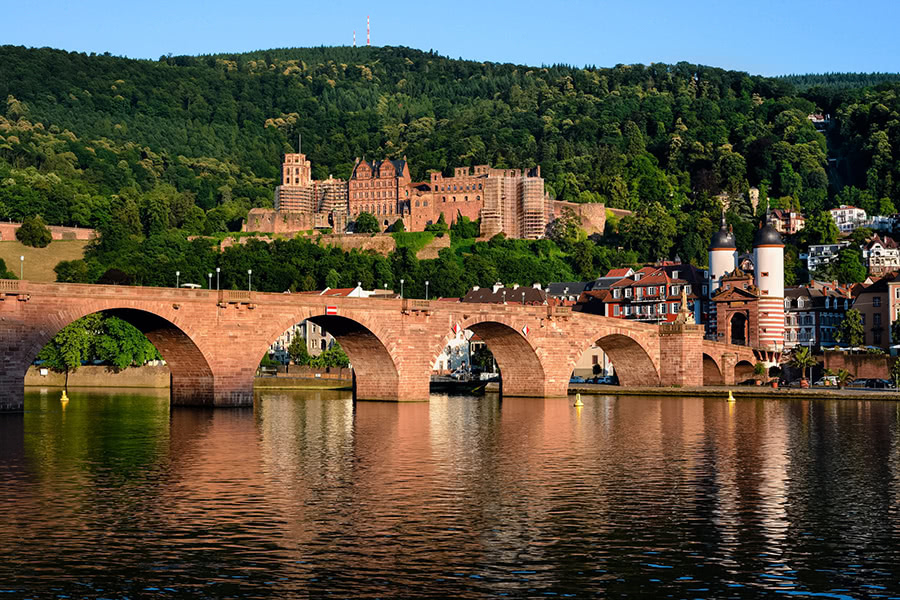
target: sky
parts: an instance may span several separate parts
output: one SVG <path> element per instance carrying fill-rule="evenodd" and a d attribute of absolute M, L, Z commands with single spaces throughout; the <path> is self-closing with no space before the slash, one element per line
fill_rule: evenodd
<path fill-rule="evenodd" d="M 304 1 L 164 0 L 137 2 L 126 0 L 30 0 L 26 2 L 5 1 L 0 6 L 5 24 L 0 43 L 156 59 L 165 54 L 205 54 L 285 47 L 350 45 L 355 29 L 358 45 L 365 44 L 366 16 L 371 16 L 372 45 L 408 46 L 455 58 L 532 65 L 563 63 L 576 66 L 685 61 L 766 75 L 850 71 L 900 71 L 900 36 L 896 35 L 900 4 L 897 0 L 740 0 L 582 0 L 549 2 L 485 0 L 432 3 L 419 1 L 359 2 L 355 0 Z"/>

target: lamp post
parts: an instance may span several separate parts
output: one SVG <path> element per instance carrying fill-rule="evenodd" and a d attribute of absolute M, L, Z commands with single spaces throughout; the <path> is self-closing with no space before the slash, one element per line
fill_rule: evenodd
<path fill-rule="evenodd" d="M 525 292 L 523 289 L 522 294 L 522 304 L 525 305 Z"/>
<path fill-rule="evenodd" d="M 425 283 L 426 298 L 424 299 L 428 300 L 429 299 L 428 290 L 429 285 L 429 281 L 426 280 Z"/>
<path fill-rule="evenodd" d="M 401 299 L 403 299 L 403 293 L 404 279 L 402 278 L 400 279 L 401 289 Z"/>
<path fill-rule="evenodd" d="M 252 282 L 251 284 L 252 269 L 248 269 L 247 274 L 248 272 L 248 292 L 252 291 Z"/>
<path fill-rule="evenodd" d="M 176 288 L 178 288 L 180 287 L 179 282 L 180 284 L 180 271 L 176 271 Z"/>
<path fill-rule="evenodd" d="M 24 280 L 24 257 L 22 254 L 20 257 L 20 280 Z"/>
<path fill-rule="evenodd" d="M 208 275 L 208 289 L 211 290 L 211 284 L 212 272 L 209 272 Z"/>
<path fill-rule="evenodd" d="M 216 268 L 217 292 L 218 291 L 220 290 L 220 269 L 221 268 L 217 267 Z"/>

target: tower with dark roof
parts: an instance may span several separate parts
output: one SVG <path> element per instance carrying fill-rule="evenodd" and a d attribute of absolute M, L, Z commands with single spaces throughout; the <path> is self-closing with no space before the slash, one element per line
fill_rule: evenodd
<path fill-rule="evenodd" d="M 753 244 L 754 284 L 759 289 L 759 344 L 764 348 L 776 349 L 783 348 L 784 340 L 784 244 L 780 234 L 770 223 L 766 223 L 756 233 Z"/>
<path fill-rule="evenodd" d="M 722 277 L 734 271 L 737 266 L 737 250 L 735 237 L 726 223 L 725 216 L 723 211 L 720 228 L 713 236 L 709 248 L 709 272 L 710 282 L 709 291 L 710 297 L 719 289 Z"/>

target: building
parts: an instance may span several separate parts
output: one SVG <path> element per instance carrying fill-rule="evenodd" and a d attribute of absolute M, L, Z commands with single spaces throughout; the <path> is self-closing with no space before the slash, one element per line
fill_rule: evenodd
<path fill-rule="evenodd" d="M 877 233 L 873 238 L 866 243 L 862 248 L 862 256 L 870 276 L 879 277 L 891 272 L 900 271 L 900 248 L 893 238 L 888 236 L 880 237 Z"/>
<path fill-rule="evenodd" d="M 716 326 L 712 332 L 720 341 L 766 349 L 777 350 L 783 349 L 785 324 L 784 303 L 784 245 L 780 235 L 771 223 L 767 223 L 756 232 L 753 244 L 753 261 L 754 269 L 752 275 L 733 264 L 729 273 L 726 257 L 731 255 L 736 262 L 736 253 L 730 255 L 732 242 L 727 236 L 724 226 L 714 235 L 710 248 L 710 300 L 713 304 L 710 314 L 715 314 Z"/>
<path fill-rule="evenodd" d="M 382 230 L 401 219 L 407 231 L 421 231 L 442 217 L 450 225 L 463 216 L 473 220 L 481 220 L 481 235 L 489 237 L 499 233 L 516 238 L 538 239 L 545 235 L 547 226 L 564 203 L 552 202 L 546 192 L 539 166 L 529 169 L 496 169 L 485 165 L 455 168 L 452 176 L 445 177 L 439 172 L 432 172 L 428 182 L 412 182 L 407 159 L 372 161 L 356 159 L 349 181 L 332 178 L 320 181 L 312 179 L 310 162 L 304 154 L 290 153 L 284 156 L 281 184 L 275 190 L 275 210 L 253 208 L 244 224 L 242 231 L 287 234 L 317 228 L 332 228 L 342 233 L 362 212 L 374 214 Z M 580 207 L 576 205 L 575 209 L 584 225 L 602 232 L 605 223 L 605 206 Z"/>
<path fill-rule="evenodd" d="M 681 308 L 681 294 L 683 289 L 686 293 L 690 304 L 689 310 L 697 317 L 702 314 L 698 285 L 702 278 L 701 271 L 690 265 L 673 264 L 658 266 L 647 266 L 620 279 L 606 288 L 583 291 L 574 307 L 577 311 L 617 318 L 628 319 L 657 323 L 674 321 Z"/>
<path fill-rule="evenodd" d="M 861 226 L 865 226 L 867 220 L 867 216 L 865 210 L 852 206 L 842 205 L 837 208 L 831 209 L 829 211 L 839 230 L 843 233 L 849 233 Z"/>
<path fill-rule="evenodd" d="M 516 284 L 505 286 L 499 282 L 490 288 L 473 287 L 461 300 L 461 302 L 502 304 L 512 303 L 534 305 L 547 305 L 547 294 L 538 283 L 531 286 L 520 286 Z"/>
<path fill-rule="evenodd" d="M 880 347 L 887 350 L 891 344 L 890 327 L 892 314 L 897 314 L 896 311 L 900 304 L 894 297 L 897 287 L 891 286 L 892 282 L 900 285 L 900 281 L 895 282 L 896 277 L 885 277 L 860 290 L 853 302 L 852 308 L 858 310 L 861 315 L 864 332 L 864 338 L 863 345 Z"/>
<path fill-rule="evenodd" d="M 835 282 L 823 282 L 813 281 L 807 285 L 785 289 L 785 324 L 784 347 L 790 349 L 798 345 L 814 348 L 830 347 L 836 345 L 835 333 L 852 301 L 851 291 L 849 287 L 841 286 Z"/>
<path fill-rule="evenodd" d="M 348 204 L 351 219 L 355 219 L 361 212 L 367 212 L 375 216 L 383 226 L 392 225 L 393 220 L 400 218 L 409 204 L 410 186 L 411 181 L 408 164 L 405 157 L 401 160 L 387 160 L 371 162 L 357 159 L 348 184 L 349 199 Z"/>
<path fill-rule="evenodd" d="M 298 336 L 306 340 L 307 352 L 312 356 L 317 356 L 322 352 L 333 347 L 336 340 L 320 325 L 307 319 L 292 326 L 270 346 L 268 353 L 276 361 L 287 363 L 290 359 L 287 350 L 294 338 Z M 355 288 L 324 289 L 320 291 L 300 292 L 301 295 L 317 295 L 327 297 L 377 297 L 392 298 L 397 296 L 392 290 L 365 290 L 358 284 Z"/>
<path fill-rule="evenodd" d="M 805 225 L 805 217 L 800 213 L 792 211 L 779 209 L 771 210 L 768 217 L 768 222 L 773 225 L 778 232 L 783 235 L 794 235 L 803 229 Z"/>
<path fill-rule="evenodd" d="M 836 260 L 841 248 L 849 247 L 851 242 L 846 240 L 831 244 L 810 245 L 807 253 L 801 254 L 799 258 L 807 260 L 807 271 L 811 274 L 821 267 L 827 265 Z"/>

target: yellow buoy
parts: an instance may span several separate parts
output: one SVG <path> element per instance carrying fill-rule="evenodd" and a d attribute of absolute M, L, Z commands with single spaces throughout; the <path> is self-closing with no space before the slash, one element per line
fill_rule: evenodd
<path fill-rule="evenodd" d="M 576 395 L 576 400 L 574 406 L 576 407 L 580 407 L 584 406 L 584 405 L 581 399 L 580 393 Z"/>
<path fill-rule="evenodd" d="M 734 402 L 736 401 L 731 390 L 729 390 L 727 401 L 730 402 Z"/>
<path fill-rule="evenodd" d="M 67 403 L 69 400 L 65 390 L 63 390 L 61 395 L 60 400 L 63 404 Z"/>

